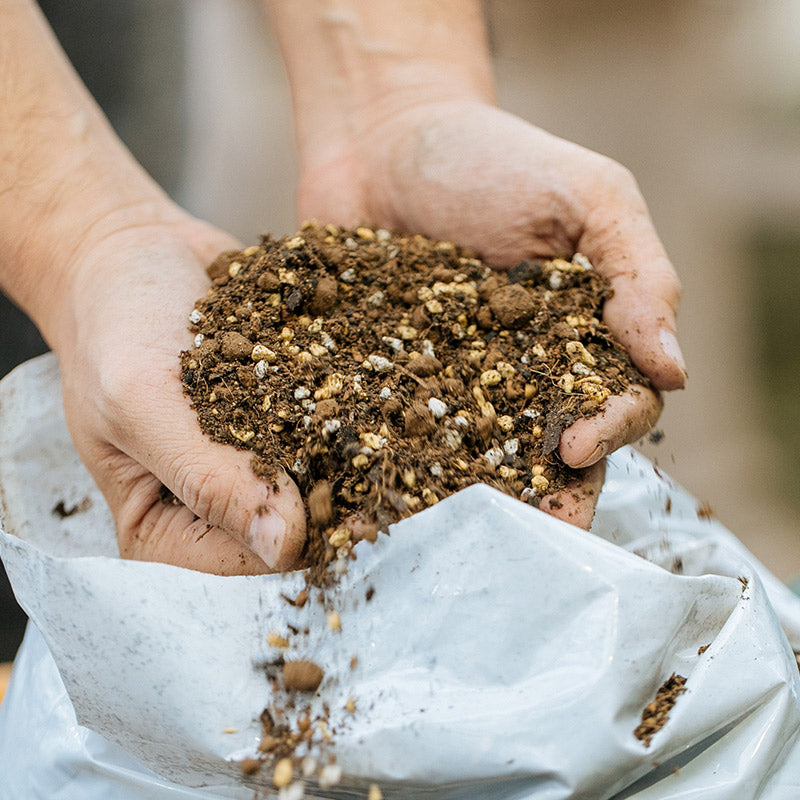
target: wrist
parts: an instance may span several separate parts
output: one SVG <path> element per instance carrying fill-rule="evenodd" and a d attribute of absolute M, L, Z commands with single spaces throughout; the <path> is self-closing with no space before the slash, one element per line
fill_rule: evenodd
<path fill-rule="evenodd" d="M 35 3 L 0 0 L 3 27 L 0 36 L 0 62 L 3 66 L 3 112 L 0 116 L 0 286 L 32 317 L 52 346 L 58 336 L 63 299 L 87 249 L 123 216 L 135 224 L 171 216 L 175 207 L 129 154 L 68 63 Z"/>
<path fill-rule="evenodd" d="M 91 181 L 79 173 L 51 183 L 51 201 L 31 211 L 21 231 L 2 237 L 4 246 L 0 258 L 15 274 L 3 274 L 8 293 L 32 318 L 50 347 L 59 354 L 64 343 L 72 339 L 77 315 L 91 313 L 91 303 L 87 293 L 78 312 L 73 301 L 82 301 L 80 287 L 91 282 L 92 272 L 99 278 L 106 267 L 96 256 L 114 236 L 127 230 L 159 229 L 173 225 L 181 218 L 181 212 L 155 186 L 151 192 L 132 185 L 113 194 L 100 182 Z"/>
<path fill-rule="evenodd" d="M 301 173 L 308 174 L 349 154 L 368 131 L 379 123 L 416 106 L 447 100 L 494 101 L 493 80 L 480 4 L 474 0 L 413 0 L 402 4 L 393 0 L 294 0 L 290 3 L 273 0 L 270 5 L 287 68 L 292 91 Z"/>

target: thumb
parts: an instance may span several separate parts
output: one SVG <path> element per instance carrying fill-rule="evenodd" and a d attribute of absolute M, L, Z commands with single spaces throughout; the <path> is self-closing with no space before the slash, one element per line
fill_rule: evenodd
<path fill-rule="evenodd" d="M 182 393 L 177 380 L 170 380 L 149 395 L 158 398 L 157 411 L 141 403 L 138 412 L 125 414 L 125 432 L 116 447 L 107 446 L 104 462 L 95 476 L 116 518 L 121 552 L 128 557 L 160 561 L 199 570 L 224 574 L 282 571 L 298 565 L 306 535 L 305 508 L 295 483 L 280 469 L 270 481 L 257 478 L 250 465 L 251 454 L 210 440 L 200 431 L 195 414 Z"/>
<path fill-rule="evenodd" d="M 631 355 L 637 366 L 650 378 L 657 389 L 668 390 L 683 388 L 687 377 L 686 367 L 676 336 L 676 315 L 680 297 L 680 283 L 653 226 L 645 205 L 632 176 L 625 172 L 628 177 L 618 182 L 615 190 L 605 192 L 603 200 L 588 217 L 586 226 L 579 242 L 579 250 L 587 256 L 597 271 L 609 279 L 613 288 L 613 296 L 606 302 L 603 313 L 606 322 Z"/>

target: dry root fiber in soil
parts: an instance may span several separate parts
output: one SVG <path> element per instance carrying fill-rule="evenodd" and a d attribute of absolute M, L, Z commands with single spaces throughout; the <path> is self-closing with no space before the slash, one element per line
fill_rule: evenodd
<path fill-rule="evenodd" d="M 483 482 L 536 507 L 546 495 L 552 504 L 579 473 L 564 466 L 557 452 L 561 432 L 575 420 L 601 412 L 606 398 L 636 384 L 648 384 L 602 322 L 602 309 L 610 287 L 582 255 L 546 261 L 523 261 L 506 273 L 495 272 L 470 251 L 448 242 L 378 230 L 306 224 L 298 234 L 277 239 L 265 235 L 260 245 L 221 254 L 208 269 L 214 285 L 190 313 L 195 349 L 182 353 L 182 380 L 204 431 L 216 440 L 253 452 L 253 470 L 268 480 L 285 469 L 308 502 L 310 556 L 324 563 L 357 535 L 369 535 L 475 482 Z"/>

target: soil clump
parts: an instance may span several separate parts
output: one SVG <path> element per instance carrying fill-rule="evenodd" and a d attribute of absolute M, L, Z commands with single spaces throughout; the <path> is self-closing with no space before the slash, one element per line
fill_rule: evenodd
<path fill-rule="evenodd" d="M 601 413 L 607 397 L 648 382 L 602 322 L 603 303 L 610 295 L 609 285 L 579 253 L 566 260 L 524 261 L 505 273 L 495 271 L 468 250 L 452 243 L 367 228 L 348 229 L 311 223 L 294 236 L 263 237 L 260 245 L 221 254 L 208 269 L 213 286 L 189 315 L 196 347 L 181 354 L 183 387 L 196 409 L 200 426 L 211 438 L 252 452 L 254 472 L 271 481 L 283 469 L 298 485 L 308 507 L 308 563 L 323 568 L 360 538 L 374 538 L 377 531 L 472 484 L 483 482 L 532 505 L 553 502 L 580 473 L 565 466 L 557 454 L 561 432 L 577 419 Z"/>

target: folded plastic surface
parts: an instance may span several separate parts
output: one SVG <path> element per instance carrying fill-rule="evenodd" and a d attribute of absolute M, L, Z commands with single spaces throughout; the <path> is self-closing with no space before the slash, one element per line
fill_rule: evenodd
<path fill-rule="evenodd" d="M 390 798 L 496 798 L 506 800 L 575 798 L 800 798 L 798 671 L 792 648 L 800 642 L 800 602 L 751 558 L 742 545 L 716 522 L 698 517 L 696 502 L 629 448 L 612 457 L 592 536 L 483 486 L 474 486 L 394 527 L 374 545 L 358 544 L 358 558 L 323 602 L 296 608 L 285 602 L 304 586 L 303 575 L 220 578 L 162 565 L 119 560 L 109 511 L 73 451 L 61 414 L 55 361 L 45 358 L 30 362 L 5 380 L 0 391 L 0 549 L 18 599 L 33 620 L 0 711 L 0 797 L 115 798 L 263 797 L 269 774 L 244 779 L 234 761 L 255 753 L 261 735 L 259 713 L 275 699 L 264 666 L 282 653 L 267 646 L 267 635 L 297 629 L 285 658 L 314 660 L 326 670 L 313 709 L 329 706 L 334 752 L 345 776 L 335 791 L 307 784 L 307 797 L 363 797 L 374 780 Z M 666 722 L 647 748 L 633 733 L 644 709 L 673 672 L 688 679 Z M 343 629 L 332 633 L 325 623 L 330 608 L 339 612 Z M 344 710 L 353 697 L 356 713 Z"/>

